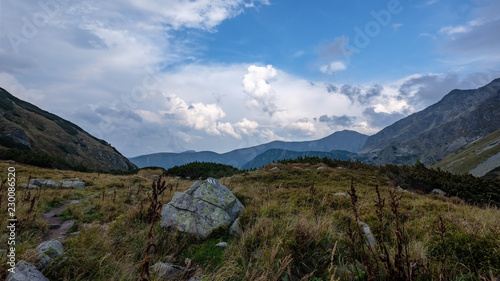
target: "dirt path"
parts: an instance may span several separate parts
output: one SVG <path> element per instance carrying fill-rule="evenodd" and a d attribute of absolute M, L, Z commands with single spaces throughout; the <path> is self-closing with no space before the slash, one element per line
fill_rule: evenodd
<path fill-rule="evenodd" d="M 65 210 L 71 205 L 80 203 L 96 195 L 94 194 L 79 200 L 73 200 L 65 203 L 65 204 L 54 209 L 49 212 L 43 214 L 42 217 L 46 222 L 49 229 L 48 233 L 44 236 L 43 241 L 56 240 L 63 242 L 66 240 L 68 230 L 73 226 L 75 222 L 71 220 L 64 222 L 60 216 L 61 213 Z"/>

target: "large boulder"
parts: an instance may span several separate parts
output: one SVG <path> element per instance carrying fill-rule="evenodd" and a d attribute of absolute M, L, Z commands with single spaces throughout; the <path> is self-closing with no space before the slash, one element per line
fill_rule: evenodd
<path fill-rule="evenodd" d="M 31 179 L 30 183 L 31 185 L 35 185 L 41 187 L 52 187 L 56 188 L 61 186 L 62 185 L 58 182 L 50 180 L 40 179 Z"/>
<path fill-rule="evenodd" d="M 164 227 L 172 227 L 184 232 L 194 234 L 202 238 L 206 238 L 216 229 L 224 226 L 228 227 L 234 222 L 238 215 L 244 208 L 243 204 L 234 196 L 228 188 L 218 182 L 216 179 L 209 178 L 203 183 L 197 181 L 185 193 L 176 192 L 171 201 L 163 206 L 161 217 L 161 225 Z"/>
<path fill-rule="evenodd" d="M 26 262 L 22 260 L 20 260 L 16 265 L 14 273 L 11 272 L 7 277 L 6 281 L 49 281 L 35 266 Z"/>

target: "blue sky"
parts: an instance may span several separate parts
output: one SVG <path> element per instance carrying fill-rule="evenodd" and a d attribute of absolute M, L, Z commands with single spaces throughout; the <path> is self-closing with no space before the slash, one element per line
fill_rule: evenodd
<path fill-rule="evenodd" d="M 92 134 L 108 141 L 127 157 L 163 151 L 208 150 L 222 152 L 276 140 L 314 140 L 345 129 L 372 134 L 400 119 L 433 104 L 454 88 L 477 88 L 500 76 L 500 2 L 492 0 L 397 0 L 377 1 L 213 0 L 126 0 L 122 1 L 72 0 L 42 0 L 35 5 L 32 1 L 0 0 L 0 86 L 17 96 L 76 123 Z"/>

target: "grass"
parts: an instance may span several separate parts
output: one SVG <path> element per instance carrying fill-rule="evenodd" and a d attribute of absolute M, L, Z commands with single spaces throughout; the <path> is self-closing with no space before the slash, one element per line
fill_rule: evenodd
<path fill-rule="evenodd" d="M 500 138 L 500 130 L 498 130 L 470 144 L 456 152 L 451 154 L 433 165 L 433 167 L 437 168 L 439 167 L 444 170 L 459 174 L 466 174 L 480 164 L 489 158 L 500 152 L 500 145 L 498 145 Z"/>
<path fill-rule="evenodd" d="M 148 239 L 152 223 L 147 219 L 150 206 L 153 175 L 161 174 L 161 170 L 141 170 L 135 175 L 117 175 L 51 170 L 0 161 L 0 169 L 6 171 L 9 166 L 16 166 L 18 184 L 27 182 L 29 177 L 56 180 L 75 177 L 92 184 L 84 189 L 43 189 L 35 205 L 33 220 L 19 231 L 16 238 L 17 258 L 33 263 L 37 260 L 34 250 L 48 230 L 42 214 L 71 200 L 82 199 L 80 203 L 70 205 L 62 214 L 64 220 L 76 221 L 72 231 L 79 231 L 79 235 L 70 235 L 64 244 L 67 258 L 57 261 L 44 275 L 51 280 L 138 280 L 148 243 L 157 245 L 148 252 L 148 261 L 150 266 L 159 261 L 185 266 L 188 260 L 192 271 L 201 270 L 206 280 L 367 280 L 371 277 L 377 280 L 412 276 L 412 280 L 438 280 L 444 276 L 451 280 L 492 280 L 500 275 L 500 213 L 497 207 L 467 205 L 463 200 L 439 196 L 424 195 L 416 191 L 390 193 L 396 184 L 377 168 L 325 168 L 317 171 L 318 165 L 304 164 L 273 164 L 280 169 L 271 171 L 269 167 L 220 179 L 246 206 L 240 216 L 242 235 L 229 237 L 226 230 L 221 230 L 204 241 L 184 234 L 170 231 L 153 224 L 154 235 Z M 165 177 L 166 184 L 175 187 L 158 194 L 156 200 L 164 204 L 170 201 L 175 191 L 184 191 L 195 182 Z M 25 218 L 29 210 L 35 192 L 18 188 L 16 196 L 18 203 L 16 213 L 19 219 Z M 369 225 L 377 241 L 373 253 L 367 248 L 356 224 L 357 219 Z M 351 181 L 357 197 L 355 204 L 358 215 L 354 215 L 352 197 L 338 196 L 334 193 L 352 193 Z M 0 279 L 6 279 L 5 255 L 0 258 Z M 0 238 L 0 249 L 7 245 L 7 231 Z M 5 229 L 6 215 L 3 211 L 0 215 L 0 228 Z M 5 190 L 1 190 L 2 209 L 6 203 Z M 214 246 L 223 241 L 228 243 L 227 249 Z M 439 231 L 440 217 L 446 230 Z M 150 280 L 160 280 L 152 272 Z M 6 173 L 0 173 L 0 181 L 6 178 Z"/>

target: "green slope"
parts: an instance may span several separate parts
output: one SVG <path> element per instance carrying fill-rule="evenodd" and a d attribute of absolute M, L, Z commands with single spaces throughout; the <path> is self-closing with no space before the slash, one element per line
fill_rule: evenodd
<path fill-rule="evenodd" d="M 469 173 L 479 176 L 483 176 L 492 170 L 500 166 L 500 161 L 495 161 L 495 155 L 500 154 L 500 129 L 460 149 L 434 164 L 433 167 L 438 168 L 458 174 Z"/>

